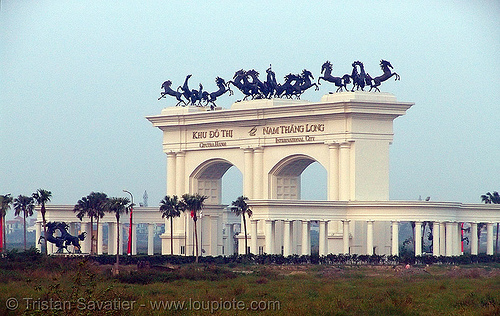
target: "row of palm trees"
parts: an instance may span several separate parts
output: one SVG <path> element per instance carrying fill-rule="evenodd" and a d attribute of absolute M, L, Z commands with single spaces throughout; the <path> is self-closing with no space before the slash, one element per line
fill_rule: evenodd
<path fill-rule="evenodd" d="M 0 195 L 0 232 L 1 238 L 0 247 L 0 251 L 5 251 L 6 247 L 6 231 L 5 218 L 8 210 L 13 206 L 14 210 L 14 215 L 18 217 L 22 212 L 24 225 L 24 250 L 27 250 L 26 230 L 27 232 L 26 222 L 27 218 L 33 216 L 35 205 L 41 206 L 41 213 L 43 221 L 44 232 L 44 236 L 46 236 L 46 222 L 45 218 L 46 210 L 46 203 L 49 202 L 52 195 L 50 191 L 43 189 L 39 189 L 30 196 L 20 195 L 14 199 L 10 194 Z M 47 249 L 46 238 L 45 239 L 45 249 Z"/>
<path fill-rule="evenodd" d="M 202 209 L 204 205 L 204 201 L 209 197 L 196 194 L 183 194 L 180 200 L 176 195 L 171 196 L 167 195 L 160 201 L 160 212 L 162 213 L 162 217 L 170 220 L 170 230 L 171 234 L 170 239 L 170 243 L 171 255 L 173 255 L 173 219 L 180 216 L 182 212 L 189 211 L 194 222 L 195 252 L 195 262 L 198 262 L 198 237 L 197 228 L 198 214 Z M 246 252 L 248 255 L 248 246 L 246 222 L 246 216 L 250 217 L 252 213 L 246 202 L 249 198 L 241 196 L 232 202 L 231 210 L 236 213 L 237 216 L 243 216 L 244 231 L 245 239 L 245 246 Z"/>

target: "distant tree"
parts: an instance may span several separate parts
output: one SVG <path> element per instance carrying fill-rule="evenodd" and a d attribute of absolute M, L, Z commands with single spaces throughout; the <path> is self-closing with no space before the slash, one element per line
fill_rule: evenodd
<path fill-rule="evenodd" d="M 115 274 L 119 274 L 119 258 L 120 236 L 120 218 L 122 214 L 128 214 L 131 209 L 133 205 L 128 198 L 124 197 L 112 197 L 108 198 L 104 204 L 104 211 L 115 215 L 117 222 L 117 233 L 116 256 L 116 260 L 114 272 Z"/>
<path fill-rule="evenodd" d="M 44 233 L 44 237 L 45 253 L 47 256 L 47 240 L 46 219 L 46 208 L 45 206 L 47 202 L 49 202 L 52 195 L 51 191 L 46 190 L 42 189 L 38 189 L 35 193 L 32 194 L 32 196 L 37 205 L 41 206 L 41 212 L 43 224 Z"/>
<path fill-rule="evenodd" d="M 486 204 L 500 204 L 500 194 L 496 191 L 494 191 L 493 194 L 489 192 L 488 191 L 485 195 L 481 195 L 481 197 L 482 201 Z M 500 223 L 497 223 L 496 238 L 496 243 L 495 252 L 498 253 L 499 247 L 498 249 L 499 237 L 499 233 Z"/>
<path fill-rule="evenodd" d="M 104 205 L 107 199 L 107 194 L 100 192 L 91 192 L 89 195 L 77 201 L 77 203 L 74 207 L 73 211 L 78 214 L 75 215 L 81 220 L 86 216 L 90 218 L 90 224 L 91 246 L 90 253 L 92 254 L 96 253 L 95 240 L 98 240 L 98 229 L 96 238 L 94 238 L 94 226 L 93 228 L 94 219 L 96 219 L 99 227 L 99 219 L 104 216 Z"/>
<path fill-rule="evenodd" d="M 162 214 L 162 218 L 166 218 L 170 220 L 170 227 L 171 239 L 170 243 L 171 247 L 171 255 L 173 255 L 173 219 L 180 216 L 182 210 L 182 205 L 178 199 L 176 195 L 171 196 L 166 195 L 160 202 L 160 211 Z"/>
<path fill-rule="evenodd" d="M 13 203 L 15 212 L 16 217 L 17 216 L 22 213 L 23 213 L 24 225 L 24 250 L 26 251 L 27 247 L 26 236 L 26 221 L 27 217 L 29 217 L 33 215 L 34 209 L 35 207 L 33 198 L 29 196 L 19 195 L 18 197 L 14 199 Z"/>
<path fill-rule="evenodd" d="M 247 237 L 248 239 L 246 220 L 245 215 L 246 215 L 250 218 L 252 215 L 252 211 L 249 207 L 246 202 L 248 198 L 243 196 L 239 196 L 235 201 L 232 201 L 232 206 L 231 210 L 238 216 L 242 216 L 243 220 L 244 231 L 245 243 L 245 254 L 249 254 L 248 247 L 248 242 Z M 252 238 L 256 238 L 256 236 L 252 236 Z"/>
<path fill-rule="evenodd" d="M 195 262 L 198 263 L 198 239 L 197 228 L 198 212 L 202 209 L 204 205 L 204 201 L 209 197 L 206 196 L 202 196 L 199 194 L 184 194 L 181 201 L 182 209 L 191 211 L 191 216 L 194 222 L 195 244 L 195 255 L 196 257 Z"/>
<path fill-rule="evenodd" d="M 8 210 L 9 210 L 13 200 L 12 196 L 9 194 L 5 194 L 7 195 L 0 195 L 0 224 L 1 228 L 0 230 L 0 234 L 2 234 L 2 241 L 0 244 L 1 251 L 0 252 L 2 252 L 6 250 L 6 232 L 5 217 Z"/>

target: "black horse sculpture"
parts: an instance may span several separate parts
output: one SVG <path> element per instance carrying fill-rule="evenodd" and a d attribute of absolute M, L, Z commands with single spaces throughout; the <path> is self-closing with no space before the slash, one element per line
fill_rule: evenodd
<path fill-rule="evenodd" d="M 369 91 L 370 91 L 375 88 L 376 91 L 380 92 L 379 88 L 378 88 L 381 84 L 383 82 L 387 80 L 393 76 L 395 76 L 395 80 L 400 80 L 400 76 L 396 73 L 392 73 L 391 70 L 393 67 L 390 62 L 385 60 L 381 60 L 380 62 L 380 66 L 383 72 L 384 73 L 380 76 L 374 78 L 372 79 L 367 73 L 367 79 L 368 79 L 367 83 L 371 86 Z"/>
<path fill-rule="evenodd" d="M 62 253 L 65 248 L 67 252 L 67 246 L 72 245 L 74 246 L 74 253 L 81 253 L 80 241 L 83 241 L 85 238 L 87 233 L 85 232 L 77 236 L 70 235 L 67 230 L 69 226 L 64 222 L 49 222 L 46 224 L 47 230 L 47 241 L 55 244 L 58 249 L 56 253 Z M 59 231 L 60 236 L 55 236 L 56 230 L 60 230 Z M 38 242 L 40 244 L 44 236 L 41 236 Z"/>
<path fill-rule="evenodd" d="M 225 80 L 219 77 L 218 76 L 215 80 L 216 84 L 219 89 L 216 91 L 209 94 L 208 99 L 208 103 L 210 103 L 210 106 L 212 110 L 215 108 L 215 102 L 217 98 L 218 97 L 224 94 L 229 91 L 229 95 L 233 95 L 233 92 L 225 82 Z"/>
<path fill-rule="evenodd" d="M 320 84 L 320 80 L 322 79 L 329 82 L 334 83 L 337 88 L 336 92 L 342 92 L 344 88 L 346 91 L 347 89 L 346 85 L 350 83 L 350 79 L 351 77 L 347 74 L 341 77 L 336 77 L 331 75 L 332 71 L 332 64 L 328 61 L 327 61 L 322 65 L 321 72 L 323 76 L 318 78 L 318 84 Z"/>
<path fill-rule="evenodd" d="M 157 99 L 159 100 L 166 97 L 168 95 L 176 97 L 176 98 L 178 102 L 176 105 L 177 106 L 182 103 L 186 104 L 185 103 L 181 98 L 182 97 L 182 93 L 175 91 L 170 88 L 172 84 L 172 83 L 169 79 L 162 84 L 161 88 L 165 90 L 162 93 L 161 91 L 161 96 Z"/>
<path fill-rule="evenodd" d="M 353 81 L 353 86 L 351 90 L 353 93 L 354 89 L 364 91 L 364 89 L 366 82 L 367 77 L 365 72 L 363 63 L 359 61 L 355 61 L 352 65 L 353 69 L 351 76 L 351 77 Z M 358 65 L 360 68 L 360 72 L 358 73 L 357 69 Z"/>

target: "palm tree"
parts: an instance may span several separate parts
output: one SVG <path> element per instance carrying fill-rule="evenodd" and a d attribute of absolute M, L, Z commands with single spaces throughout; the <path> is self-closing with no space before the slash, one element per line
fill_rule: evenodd
<path fill-rule="evenodd" d="M 116 218 L 117 222 L 117 239 L 116 256 L 116 260 L 114 272 L 117 275 L 119 271 L 119 258 L 120 236 L 119 230 L 120 220 L 120 216 L 123 214 L 128 214 L 133 205 L 128 198 L 124 197 L 111 197 L 113 198 L 108 198 L 104 204 L 104 211 L 114 214 Z"/>
<path fill-rule="evenodd" d="M 1 251 L 0 252 L 2 252 L 6 250 L 6 234 L 5 217 L 7 212 L 10 208 L 11 203 L 12 204 L 13 200 L 12 196 L 9 194 L 5 194 L 7 195 L 0 195 L 0 224 L 1 228 L 0 230 L 1 238 L 0 247 Z"/>
<path fill-rule="evenodd" d="M 160 201 L 160 211 L 162 214 L 162 218 L 167 218 L 170 220 L 171 242 L 170 241 L 171 247 L 171 255 L 173 255 L 173 219 L 180 216 L 182 208 L 182 206 L 179 201 L 177 196 L 175 194 L 171 197 L 167 195 L 164 199 Z"/>
<path fill-rule="evenodd" d="M 489 192 L 488 191 L 485 195 L 481 195 L 482 202 L 484 202 L 486 204 L 500 204 L 500 194 L 496 191 L 494 191 L 493 194 Z M 498 250 L 499 232 L 500 225 L 498 222 L 497 224 L 496 237 L 496 241 L 495 252 L 498 253 L 499 248 Z"/>
<path fill-rule="evenodd" d="M 45 217 L 46 213 L 46 209 L 45 204 L 50 201 L 52 194 L 51 192 L 43 189 L 38 189 L 35 193 L 31 194 L 34 200 L 37 204 L 41 206 L 41 213 L 43 222 L 44 234 L 45 255 L 47 255 L 47 238 L 46 223 L 46 219 Z"/>
<path fill-rule="evenodd" d="M 98 225 L 99 223 L 99 219 L 103 217 L 104 213 L 103 206 L 107 198 L 107 194 L 100 192 L 91 192 L 88 196 L 84 197 L 78 201 L 73 210 L 77 214 L 76 216 L 81 220 L 87 215 L 90 219 L 90 224 L 91 246 L 90 252 L 91 254 L 95 253 L 95 249 L 94 240 L 95 242 L 94 233 L 93 222 L 96 217 Z"/>
<path fill-rule="evenodd" d="M 195 253 L 196 257 L 195 262 L 198 263 L 198 247 L 197 226 L 198 212 L 202 209 L 204 205 L 204 201 L 209 197 L 205 196 L 202 196 L 198 193 L 193 195 L 187 194 L 182 195 L 181 205 L 183 210 L 189 210 L 193 219 L 194 223 L 195 243 Z"/>
<path fill-rule="evenodd" d="M 231 210 L 236 213 L 237 216 L 242 216 L 243 220 L 244 231 L 245 243 L 245 254 L 249 254 L 248 247 L 247 232 L 247 228 L 245 214 L 250 218 L 252 215 L 252 211 L 249 207 L 246 202 L 248 198 L 243 196 L 239 196 L 235 201 L 232 201 L 232 206 Z M 256 236 L 252 236 L 252 238 L 256 238 Z"/>
<path fill-rule="evenodd" d="M 20 195 L 16 198 L 15 198 L 13 202 L 14 204 L 15 215 L 18 216 L 22 211 L 23 213 L 24 225 L 24 250 L 26 251 L 27 247 L 26 242 L 26 218 L 32 216 L 35 207 L 33 198 L 29 196 Z"/>
<path fill-rule="evenodd" d="M 99 238 L 99 223 L 101 218 L 104 217 L 104 206 L 108 198 L 106 194 L 102 192 L 91 192 L 91 194 L 89 195 L 91 203 L 94 209 L 94 215 L 96 219 L 97 225 L 96 236 L 95 241 L 96 239 L 96 251 L 97 249 L 97 245 Z"/>

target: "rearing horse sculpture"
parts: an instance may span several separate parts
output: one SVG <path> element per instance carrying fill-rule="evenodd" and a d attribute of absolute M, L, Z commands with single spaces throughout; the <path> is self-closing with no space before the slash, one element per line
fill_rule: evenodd
<path fill-rule="evenodd" d="M 336 77 L 331 75 L 332 69 L 332 64 L 328 61 L 327 61 L 322 65 L 321 72 L 323 76 L 318 78 L 318 84 L 320 84 L 320 80 L 322 79 L 329 82 L 334 83 L 337 88 L 336 92 L 342 92 L 344 88 L 346 91 L 347 89 L 346 85 L 350 83 L 350 77 L 347 73 L 342 77 Z"/>
<path fill-rule="evenodd" d="M 381 84 L 383 82 L 387 80 L 393 76 L 395 76 L 395 80 L 400 80 L 400 76 L 396 73 L 392 73 L 391 70 L 393 67 L 390 62 L 385 60 L 381 60 L 380 62 L 380 66 L 383 72 L 384 73 L 380 76 L 374 78 L 372 79 L 367 73 L 367 77 L 370 83 L 369 83 L 371 87 L 369 91 L 370 91 L 375 88 L 376 91 L 380 92 L 379 88 L 378 88 Z"/>

